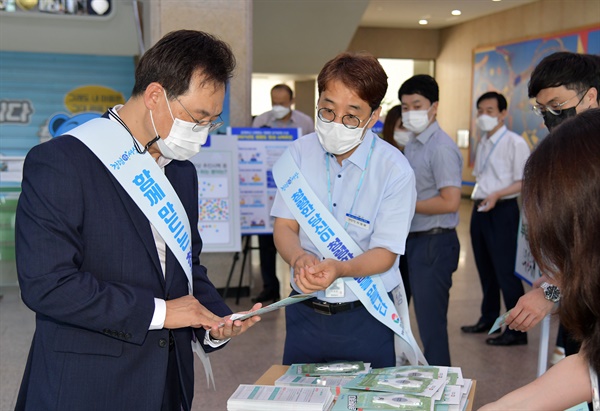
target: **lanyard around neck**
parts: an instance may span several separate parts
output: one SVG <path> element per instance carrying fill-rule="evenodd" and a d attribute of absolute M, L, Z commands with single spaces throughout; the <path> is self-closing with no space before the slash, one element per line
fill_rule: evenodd
<path fill-rule="evenodd" d="M 373 137 L 373 139 L 367 158 L 365 165 L 360 177 L 359 181 L 353 200 L 349 213 L 352 214 L 354 205 L 359 193 L 361 187 L 363 183 L 364 177 L 367 171 L 368 167 L 377 137 Z M 326 153 L 326 163 L 328 190 L 329 211 L 333 214 L 333 208 L 331 187 L 330 170 L 329 157 L 330 159 L 330 153 Z M 348 226 L 348 222 L 346 221 L 344 228 L 346 230 Z"/>
<path fill-rule="evenodd" d="M 506 133 L 507 133 L 508 129 L 505 129 L 496 142 L 492 147 L 492 148 L 486 157 L 485 162 L 484 162 L 482 167 L 478 170 L 478 174 L 481 175 L 486 168 L 489 160 L 493 152 L 499 143 Z"/>

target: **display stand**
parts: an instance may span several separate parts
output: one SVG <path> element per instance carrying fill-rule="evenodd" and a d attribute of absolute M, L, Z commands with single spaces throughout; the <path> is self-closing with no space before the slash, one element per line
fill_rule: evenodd
<path fill-rule="evenodd" d="M 251 246 L 251 235 L 242 235 L 242 241 L 243 245 L 242 252 L 243 253 L 242 262 L 239 279 L 238 288 L 236 294 L 236 305 L 240 304 L 239 303 L 245 266 L 247 258 L 250 251 L 257 248 Z M 223 292 L 223 298 L 226 299 L 227 298 L 232 276 L 238 261 L 240 252 L 235 252 L 233 256 L 232 264 L 229 273 L 225 288 Z"/>
<path fill-rule="evenodd" d="M 547 363 L 549 342 L 550 322 L 550 315 L 547 315 L 541 322 L 541 330 L 539 346 L 538 359 L 538 364 L 537 377 L 538 377 L 545 373 L 547 369 Z"/>

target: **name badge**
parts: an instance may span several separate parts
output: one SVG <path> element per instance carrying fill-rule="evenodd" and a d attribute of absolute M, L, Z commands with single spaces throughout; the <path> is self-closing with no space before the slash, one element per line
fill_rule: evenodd
<path fill-rule="evenodd" d="M 366 229 L 370 229 L 370 221 L 360 217 L 347 213 L 345 219 L 346 222 L 353 225 Z"/>
<path fill-rule="evenodd" d="M 325 292 L 325 296 L 328 298 L 333 298 L 337 297 L 339 298 L 344 297 L 345 293 L 345 286 L 343 278 L 338 278 L 327 288 Z"/>

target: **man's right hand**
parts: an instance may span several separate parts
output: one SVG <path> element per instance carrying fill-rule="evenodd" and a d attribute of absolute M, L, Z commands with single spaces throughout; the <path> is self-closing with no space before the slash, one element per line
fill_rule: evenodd
<path fill-rule="evenodd" d="M 544 297 L 544 291 L 540 288 L 534 288 L 521 296 L 516 305 L 510 312 L 506 319 L 506 326 L 512 330 L 525 332 L 529 330 L 539 323 L 542 319 L 552 311 L 555 304 Z"/>
<path fill-rule="evenodd" d="M 217 326 L 225 320 L 214 314 L 206 308 L 192 295 L 187 295 L 176 299 L 166 301 L 166 316 L 164 324 L 164 328 L 169 329 L 175 329 L 189 327 L 209 329 L 214 326 Z"/>

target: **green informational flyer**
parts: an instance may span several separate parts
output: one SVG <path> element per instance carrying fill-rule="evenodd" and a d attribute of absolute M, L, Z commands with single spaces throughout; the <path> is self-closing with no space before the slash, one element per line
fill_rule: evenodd
<path fill-rule="evenodd" d="M 310 294 L 298 294 L 286 298 L 259 309 L 255 311 L 243 313 L 236 313 L 231 315 L 230 320 L 240 320 L 242 321 L 253 316 L 260 315 L 273 311 L 277 310 L 286 306 L 294 304 L 315 297 L 314 295 Z"/>
<path fill-rule="evenodd" d="M 431 397 L 445 385 L 445 381 L 429 378 L 411 377 L 407 377 L 403 375 L 393 374 L 365 374 L 357 377 L 350 382 L 344 385 L 344 388 L 358 390 L 378 391 L 394 393 L 400 393 Z"/>
<path fill-rule="evenodd" d="M 431 399 L 427 397 L 420 397 L 408 394 L 392 393 L 370 392 L 349 391 L 340 394 L 331 411 L 345 411 L 352 410 L 371 411 L 380 410 L 431 411 Z"/>

